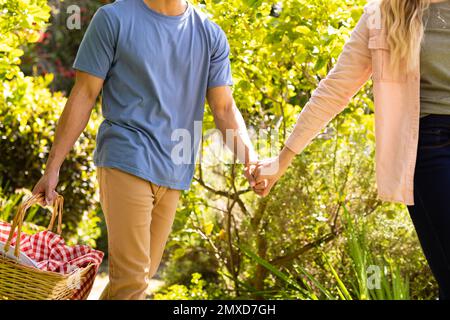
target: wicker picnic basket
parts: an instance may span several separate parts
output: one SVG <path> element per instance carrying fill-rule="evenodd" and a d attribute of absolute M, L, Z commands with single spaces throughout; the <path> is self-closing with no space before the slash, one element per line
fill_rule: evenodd
<path fill-rule="evenodd" d="M 0 253 L 0 300 L 62 300 L 71 299 L 74 295 L 76 291 L 74 287 L 74 279 L 83 282 L 91 269 L 95 265 L 90 265 L 84 268 L 80 268 L 69 274 L 45 271 L 19 264 L 16 260 L 8 258 Z M 20 239 L 22 227 L 26 212 L 32 205 L 41 203 L 43 200 L 43 195 L 35 195 L 23 202 L 13 220 L 9 236 L 4 248 L 7 253 L 16 230 L 17 228 L 17 235 L 16 239 Z M 54 203 L 51 220 L 47 230 L 52 230 L 57 219 L 57 233 L 61 234 L 63 199 L 59 194 Z M 18 260 L 20 250 L 19 241 L 15 247 L 14 254 Z"/>

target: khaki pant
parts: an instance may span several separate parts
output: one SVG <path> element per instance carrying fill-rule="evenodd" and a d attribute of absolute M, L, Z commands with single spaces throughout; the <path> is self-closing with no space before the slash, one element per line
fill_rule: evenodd
<path fill-rule="evenodd" d="M 132 299 L 144 299 L 149 280 L 156 272 L 161 260 L 166 242 L 170 233 L 180 195 L 180 191 L 159 186 L 135 176 L 116 169 L 99 167 L 98 172 L 98 179 L 100 187 L 100 200 L 106 221 L 108 233 L 109 261 L 109 283 L 102 294 L 101 299 L 113 300 Z"/>

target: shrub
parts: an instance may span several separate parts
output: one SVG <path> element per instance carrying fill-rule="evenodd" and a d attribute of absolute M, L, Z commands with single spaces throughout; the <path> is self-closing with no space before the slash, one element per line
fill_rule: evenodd
<path fill-rule="evenodd" d="M 154 299 L 157 300 L 206 300 L 212 298 L 209 294 L 206 289 L 207 285 L 205 281 L 202 279 L 202 275 L 198 273 L 194 273 L 188 286 L 176 284 L 171 286 L 156 293 L 155 292 Z"/>
<path fill-rule="evenodd" d="M 354 222 L 344 207 L 345 215 L 345 258 L 351 268 L 345 272 L 345 277 L 341 276 L 330 261 L 331 258 L 329 254 L 322 252 L 322 259 L 324 263 L 324 271 L 330 274 L 333 281 L 322 282 L 309 272 L 306 267 L 295 263 L 293 270 L 289 272 L 283 271 L 245 247 L 241 247 L 246 255 L 266 269 L 275 277 L 281 280 L 281 285 L 276 295 L 279 298 L 309 299 L 316 300 L 320 298 L 334 300 L 410 300 L 410 294 L 409 279 L 401 274 L 397 259 L 379 259 L 376 252 L 370 246 L 367 240 L 368 235 L 365 221 Z M 274 294 L 269 293 L 269 297 Z"/>
<path fill-rule="evenodd" d="M 26 75 L 44 75 L 50 73 L 54 74 L 55 80 L 50 85 L 51 91 L 56 91 L 69 92 L 73 84 L 75 73 L 72 66 L 78 47 L 90 21 L 97 8 L 111 1 L 106 0 L 49 0 L 48 3 L 52 10 L 52 14 L 49 21 L 50 23 L 47 29 L 41 33 L 39 40 L 35 43 L 31 44 L 26 47 L 21 68 Z M 80 29 L 70 29 L 66 27 L 66 22 L 73 13 L 67 9 L 74 5 L 80 9 Z"/>
<path fill-rule="evenodd" d="M 44 166 L 53 138 L 56 125 L 65 103 L 67 99 L 60 93 L 52 93 L 48 88 L 53 78 L 52 73 L 39 77 L 25 76 L 20 69 L 21 57 L 24 51 L 19 48 L 38 40 L 40 32 L 45 26 L 49 16 L 50 8 L 44 0 L 26 1 L 2 0 L 0 4 L 0 69 L 0 78 L 2 85 L 0 89 L 0 153 L 1 157 L 0 168 L 0 176 L 4 182 L 8 182 L 8 187 L 4 192 L 13 193 L 16 188 L 24 188 L 31 189 L 43 173 Z M 78 224 L 84 217 L 89 216 L 96 207 L 95 194 L 96 184 L 92 159 L 98 119 L 94 111 L 93 119 L 67 158 L 61 170 L 58 191 L 65 197 L 65 231 L 70 235 L 76 232 Z"/>
<path fill-rule="evenodd" d="M 31 77 L 17 76 L 13 79 L 4 83 L 0 91 L 0 152 L 2 159 L 0 166 L 0 174 L 4 181 L 9 181 L 9 193 L 18 188 L 26 188 L 31 189 L 41 176 L 45 167 L 45 163 L 51 146 L 57 121 L 66 100 L 63 96 L 57 93 L 53 95 L 46 87 L 52 79 L 51 74 L 44 77 L 33 78 Z M 96 203 L 94 195 L 96 191 L 95 170 L 92 159 L 94 147 L 96 122 L 94 119 L 78 141 L 61 168 L 58 190 L 65 198 L 65 224 L 69 233 L 74 231 L 82 216 L 95 209 Z"/>

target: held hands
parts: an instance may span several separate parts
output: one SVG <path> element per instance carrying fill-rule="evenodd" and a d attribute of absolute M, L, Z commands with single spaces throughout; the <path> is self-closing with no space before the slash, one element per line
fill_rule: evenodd
<path fill-rule="evenodd" d="M 280 165 L 279 156 L 274 158 L 266 159 L 259 162 L 253 174 L 255 178 L 255 185 L 253 189 L 255 193 L 262 197 L 266 197 L 270 192 L 273 187 L 280 178 L 281 178 L 285 171 L 285 169 L 281 168 Z"/>
<path fill-rule="evenodd" d="M 285 172 L 279 168 L 279 161 L 277 156 L 276 158 L 266 159 L 249 165 L 245 167 L 244 174 L 254 192 L 260 196 L 264 197 L 268 195 L 272 188 L 282 175 Z"/>
<path fill-rule="evenodd" d="M 276 183 L 284 174 L 295 156 L 294 152 L 287 148 L 284 148 L 278 157 L 258 161 L 258 162 L 248 165 L 245 170 L 245 174 L 254 192 L 260 196 L 265 197 L 269 194 L 271 190 Z"/>

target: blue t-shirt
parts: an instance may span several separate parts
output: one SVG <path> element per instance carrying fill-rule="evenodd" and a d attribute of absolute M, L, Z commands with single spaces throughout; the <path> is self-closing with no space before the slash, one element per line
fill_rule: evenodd
<path fill-rule="evenodd" d="M 102 109 L 104 119 L 99 128 L 94 156 L 95 166 L 116 168 L 157 184 L 174 189 L 185 190 L 189 188 L 194 173 L 195 161 L 201 137 L 201 122 L 203 118 L 206 93 L 208 88 L 232 85 L 229 55 L 229 46 L 224 32 L 204 15 L 189 4 L 187 10 L 180 16 L 166 16 L 153 11 L 141 0 L 120 0 L 102 7 L 97 11 L 85 34 L 74 63 L 73 68 L 104 79 Z M 181 131 L 190 134 L 190 150 L 181 150 L 183 161 L 173 161 L 172 152 L 180 147 L 181 140 L 187 137 L 172 133 Z"/>

